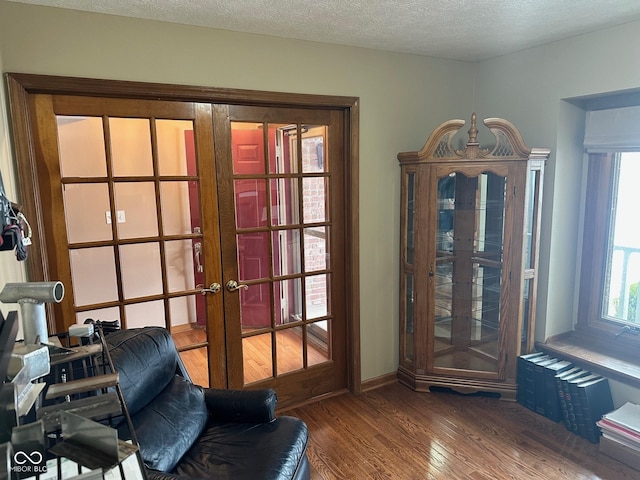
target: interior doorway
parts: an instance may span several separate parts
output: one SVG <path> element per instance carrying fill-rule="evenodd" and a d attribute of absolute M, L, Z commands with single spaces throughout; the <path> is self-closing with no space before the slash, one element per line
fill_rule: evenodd
<path fill-rule="evenodd" d="M 33 221 L 36 244 L 29 266 L 32 280 L 58 279 L 67 286 L 67 298 L 52 309 L 50 331 L 61 331 L 88 318 L 119 319 L 125 328 L 159 324 L 172 330 L 190 374 L 208 386 L 238 388 L 275 387 L 283 406 L 345 388 L 359 390 L 357 295 L 357 250 L 354 243 L 356 197 L 353 193 L 354 156 L 352 127 L 357 126 L 357 100 L 298 95 L 301 105 L 262 106 L 269 93 L 242 94 L 244 105 L 233 104 L 227 91 L 198 92 L 204 98 L 192 99 L 193 89 L 177 87 L 10 74 L 9 81 L 12 107 L 16 144 L 27 138 L 30 148 L 17 152 L 22 198 L 34 198 L 22 203 Z M 312 212 L 311 199 L 319 200 L 322 217 Z M 316 199 L 308 191 L 319 184 L 321 193 Z"/>

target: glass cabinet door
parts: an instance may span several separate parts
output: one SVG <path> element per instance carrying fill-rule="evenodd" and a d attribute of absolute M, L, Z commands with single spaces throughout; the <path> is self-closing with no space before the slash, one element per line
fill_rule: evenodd
<path fill-rule="evenodd" d="M 403 198 L 403 211 L 405 230 L 403 234 L 405 237 L 403 242 L 404 246 L 402 257 L 403 272 L 401 281 L 402 285 L 403 299 L 401 299 L 402 309 L 402 319 L 403 325 L 401 334 L 403 349 L 403 359 L 410 362 L 414 359 L 414 318 L 415 292 L 414 269 L 415 234 L 416 173 L 410 170 L 403 178 L 405 186 L 406 197 Z"/>
<path fill-rule="evenodd" d="M 523 310 L 523 322 L 520 334 L 521 346 L 521 352 L 526 353 L 532 351 L 534 346 L 534 335 L 532 318 L 535 318 L 535 293 L 537 289 L 537 266 L 538 262 L 537 253 L 539 239 L 537 233 L 539 229 L 540 217 L 539 209 L 542 186 L 542 163 L 531 163 L 528 173 L 527 194 L 524 219 L 524 279 L 522 296 Z"/>
<path fill-rule="evenodd" d="M 469 177 L 459 171 L 437 179 L 437 200 L 435 264 L 430 266 L 429 276 L 434 279 L 435 296 L 434 329 L 434 368 L 450 368 L 495 373 L 499 371 L 500 334 L 503 267 L 503 253 L 506 177 L 489 172 Z"/>

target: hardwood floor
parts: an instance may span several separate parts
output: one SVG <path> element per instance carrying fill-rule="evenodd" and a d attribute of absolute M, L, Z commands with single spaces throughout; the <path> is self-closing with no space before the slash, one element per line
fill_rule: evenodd
<path fill-rule="evenodd" d="M 271 354 L 271 343 L 269 335 L 259 335 L 244 339 L 243 346 L 245 350 L 244 367 L 245 385 L 270 377 L 272 373 Z M 277 333 L 278 351 L 278 375 L 302 368 L 303 360 L 302 339 L 292 330 L 283 330 Z M 185 350 L 180 353 L 183 362 L 193 382 L 206 388 L 209 384 L 207 364 L 208 360 L 206 346 L 197 349 Z M 179 349 L 189 345 L 200 344 L 206 342 L 206 333 L 204 329 L 193 328 L 171 333 L 175 343 Z M 328 357 L 326 353 L 309 342 L 307 346 L 308 365 L 313 365 L 328 361 Z"/>
<path fill-rule="evenodd" d="M 344 394 L 279 413 L 300 417 L 307 423 L 310 431 L 308 454 L 312 469 L 311 480 L 359 479 L 415 480 L 419 479 L 528 480 L 619 480 L 640 478 L 639 472 L 599 452 L 598 446 L 567 431 L 561 423 L 556 423 L 532 412 L 519 404 L 481 396 L 466 396 L 448 392 L 416 393 L 396 382 L 356 396 Z"/>
<path fill-rule="evenodd" d="M 207 364 L 208 360 L 206 347 L 203 347 L 195 349 L 187 350 L 180 353 L 181 358 L 192 380 L 195 384 L 207 387 L 209 386 L 209 381 Z M 171 333 L 175 344 L 178 349 L 190 345 L 198 344 L 206 342 L 206 333 L 204 329 L 193 328 Z"/>
<path fill-rule="evenodd" d="M 466 396 L 448 392 L 418 393 L 395 382 L 357 396 L 344 394 L 280 412 L 302 418 L 309 426 L 310 440 L 308 451 L 312 480 L 352 479 L 357 480 L 416 480 L 420 479 L 467 480 L 623 480 L 640 479 L 640 472 L 598 452 L 598 446 L 567 431 L 561 423 L 555 423 L 518 404 L 484 396 Z M 180 353 L 195 383 L 206 385 L 206 356 L 203 348 Z M 173 334 L 177 344 L 194 341 L 200 338 Z"/>

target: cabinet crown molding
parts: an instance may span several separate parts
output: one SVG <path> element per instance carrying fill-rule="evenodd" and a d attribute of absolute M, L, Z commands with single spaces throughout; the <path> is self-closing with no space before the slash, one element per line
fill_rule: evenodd
<path fill-rule="evenodd" d="M 480 159 L 485 160 L 522 160 L 530 157 L 533 152 L 538 156 L 544 157 L 549 155 L 549 149 L 531 148 L 526 145 L 518 129 L 510 122 L 501 118 L 487 118 L 482 122 L 491 132 L 496 140 L 492 147 L 481 147 L 477 140 L 478 130 L 477 126 L 476 113 L 471 114 L 471 125 L 468 131 L 469 138 L 464 148 L 457 149 L 452 146 L 453 136 L 467 123 L 462 119 L 454 119 L 444 122 L 434 129 L 421 149 L 414 152 L 403 152 L 398 154 L 398 160 L 402 163 L 419 163 L 433 161 L 453 161 L 461 159 L 470 160 Z"/>

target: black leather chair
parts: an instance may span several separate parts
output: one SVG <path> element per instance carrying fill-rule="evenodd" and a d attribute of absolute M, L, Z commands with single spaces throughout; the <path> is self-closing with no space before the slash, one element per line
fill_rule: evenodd
<path fill-rule="evenodd" d="M 277 479 L 310 479 L 309 466 L 306 454 L 308 431 L 304 421 L 290 416 L 274 416 L 277 399 L 274 390 L 258 390 L 236 391 L 205 388 L 192 384 L 185 371 L 170 334 L 165 328 L 145 327 L 114 332 L 105 337 L 115 369 L 119 374 L 120 385 L 150 479 L 189 479 L 196 478 L 240 480 Z M 129 436 L 125 421 L 119 427 L 121 437 Z"/>

